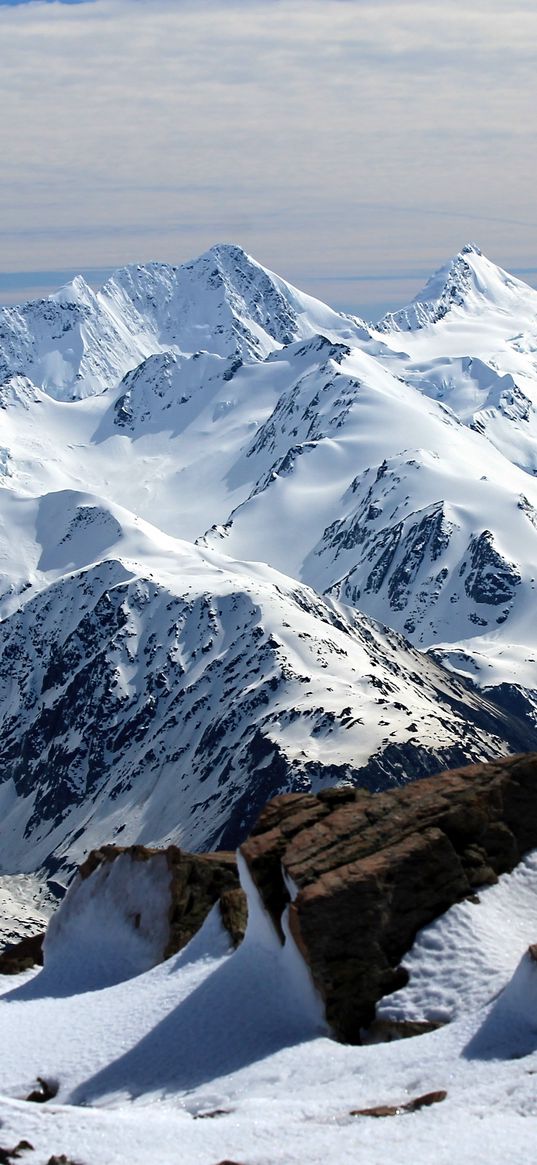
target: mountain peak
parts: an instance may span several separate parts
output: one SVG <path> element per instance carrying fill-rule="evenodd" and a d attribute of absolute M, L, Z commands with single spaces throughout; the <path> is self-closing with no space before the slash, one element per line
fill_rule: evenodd
<path fill-rule="evenodd" d="M 481 256 L 483 253 L 479 247 L 475 243 L 469 242 L 463 246 L 457 257 L 461 257 L 465 256 L 469 254 L 475 254 Z"/>
<path fill-rule="evenodd" d="M 63 285 L 49 297 L 53 301 L 58 304 L 89 303 L 93 305 L 95 301 L 95 293 L 82 275 L 79 274 L 74 276 L 72 280 Z"/>
<path fill-rule="evenodd" d="M 257 267 L 259 265 L 240 245 L 230 242 L 220 242 L 211 246 L 206 254 L 210 254 L 218 258 L 229 258 L 238 261 L 245 261 L 249 263 L 254 263 Z"/>
<path fill-rule="evenodd" d="M 383 317 L 378 326 L 379 331 L 414 331 L 438 323 L 455 309 L 474 316 L 489 310 L 519 314 L 524 302 L 535 297 L 535 291 L 487 258 L 476 244 L 467 242 L 457 254 L 435 272 L 408 306 Z"/>
<path fill-rule="evenodd" d="M 321 332 L 334 339 L 348 338 L 366 333 L 361 322 L 342 315 L 316 299 L 302 292 L 256 260 L 237 243 L 217 243 L 196 258 L 177 267 L 160 264 L 125 267 L 114 273 L 101 290 L 99 297 L 115 314 L 130 320 L 132 329 L 149 328 L 159 345 L 172 346 L 185 354 L 206 350 L 221 356 L 251 360 L 265 359 L 272 351 Z"/>

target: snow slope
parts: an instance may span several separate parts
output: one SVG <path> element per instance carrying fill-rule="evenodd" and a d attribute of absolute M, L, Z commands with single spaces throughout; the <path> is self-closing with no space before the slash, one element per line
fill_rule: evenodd
<path fill-rule="evenodd" d="M 81 1163 L 148 1165 L 153 1162 L 213 1165 L 225 1159 L 257 1165 L 320 1165 L 329 1159 L 348 1165 L 362 1158 L 376 1165 L 391 1159 L 404 1163 L 452 1165 L 454 1154 L 461 1165 L 484 1165 L 494 1159 L 522 1165 L 533 1159 L 536 1108 L 537 1036 L 537 966 L 524 951 L 535 934 L 535 854 L 515 872 L 480 894 L 480 904 L 468 904 L 465 920 L 458 906 L 425 933 L 410 959 L 416 977 L 442 926 L 453 935 L 444 958 L 439 957 L 435 977 L 420 981 L 414 996 L 424 1002 L 437 985 L 461 996 L 455 1021 L 427 1036 L 386 1044 L 347 1047 L 333 1043 L 321 1029 L 317 999 L 289 935 L 282 949 L 248 881 L 249 925 L 245 943 L 232 954 L 215 910 L 186 949 L 171 960 L 124 982 L 87 992 L 73 977 L 67 991 L 59 963 L 9 981 L 0 1002 L 0 1026 L 3 1054 L 0 1064 L 1 1144 L 13 1145 L 23 1137 L 36 1147 L 25 1159 L 43 1165 L 52 1153 L 65 1153 Z M 418 1111 L 377 1119 L 352 1113 L 379 1104 L 398 1106 L 438 1089 L 447 1092 L 445 1100 Z M 58 1086 L 57 1097 L 43 1106 L 24 1101 L 39 1075 Z M 473 961 L 471 979 L 464 971 L 471 933 L 476 946 L 487 931 L 490 937 L 500 921 L 504 942 L 488 942 Z M 88 926 L 88 940 L 98 942 L 99 928 Z M 63 972 L 70 956 L 64 945 Z"/>
<path fill-rule="evenodd" d="M 413 306 L 371 328 L 306 296 L 232 245 L 218 245 L 190 264 L 123 268 L 95 293 L 79 279 L 49 298 L 0 314 L 0 651 L 2 864 L 9 872 L 71 864 L 98 840 L 182 840 L 190 847 L 236 843 L 268 795 L 346 778 L 377 785 L 456 763 L 534 746 L 537 723 L 537 625 L 534 616 L 537 559 L 536 294 L 468 247 L 434 278 Z"/>
<path fill-rule="evenodd" d="M 116 838 L 123 844 L 176 841 L 188 848 L 233 847 L 245 836 L 266 800 L 278 791 L 320 787 L 340 779 L 377 787 L 404 779 L 407 764 L 414 775 L 523 748 L 526 737 L 521 725 L 391 631 L 259 563 L 242 563 L 174 539 L 100 499 L 67 491 L 17 502 L 17 523 L 24 529 L 27 572 L 33 581 L 21 592 L 7 595 L 0 631 L 1 768 L 2 864 L 7 872 L 21 872 L 45 866 L 49 874 L 79 862 L 91 847 Z"/>
<path fill-rule="evenodd" d="M 23 938 L 46 930 L 49 920 L 57 905 L 57 899 L 50 890 L 45 881 L 32 874 L 16 874 L 14 875 L 0 875 L 0 949 Z"/>
<path fill-rule="evenodd" d="M 15 375 L 25 376 L 54 399 L 73 401 L 113 387 L 125 372 L 137 366 L 143 358 L 164 351 L 194 353 L 207 349 L 220 356 L 249 360 L 260 358 L 293 340 L 310 336 L 321 330 L 354 339 L 369 335 L 363 321 L 342 315 L 295 288 L 261 266 L 237 246 L 219 244 L 193 262 L 177 267 L 160 263 L 118 269 L 96 294 L 80 276 L 48 298 L 0 310 L 0 381 Z"/>

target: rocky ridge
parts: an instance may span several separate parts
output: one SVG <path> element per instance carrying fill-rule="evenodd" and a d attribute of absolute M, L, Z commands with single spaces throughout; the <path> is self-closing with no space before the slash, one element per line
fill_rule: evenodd
<path fill-rule="evenodd" d="M 363 789 L 331 788 L 313 794 L 286 794 L 269 802 L 240 852 L 251 882 L 240 874 L 248 889 L 255 931 L 260 905 L 270 923 L 275 942 L 296 944 L 322 1001 L 329 1028 L 340 1041 L 359 1044 L 373 1024 L 375 1038 L 391 1038 L 395 1026 L 399 1035 L 414 1035 L 436 1026 L 430 1023 L 375 1023 L 375 1004 L 405 984 L 408 973 L 400 966 L 418 931 L 465 897 L 476 901 L 476 892 L 510 870 L 537 844 L 537 752 L 453 770 L 375 795 Z M 134 963 L 121 966 L 125 978 L 179 952 L 198 931 L 215 903 L 234 947 L 243 939 L 247 923 L 246 895 L 240 886 L 235 855 L 227 853 L 190 854 L 177 848 L 120 847 L 109 845 L 89 854 L 52 922 L 45 941 L 45 974 L 53 957 L 66 959 L 77 928 L 83 930 L 82 955 L 74 951 L 69 961 L 92 965 L 93 948 L 109 949 L 111 961 L 121 962 L 118 945 L 138 942 Z M 9 972 L 10 952 L 0 969 Z"/>
<path fill-rule="evenodd" d="M 524 853 L 537 845 L 537 757 L 536 753 L 440 774 L 385 793 L 371 794 L 364 790 L 330 789 L 316 795 L 283 795 L 266 806 L 253 833 L 241 850 L 266 908 L 281 936 L 282 916 L 287 910 L 288 926 L 324 1000 L 327 1019 L 338 1038 L 357 1044 L 374 1017 L 376 1001 L 403 986 L 407 977 L 399 965 L 419 929 L 482 886 L 493 883 L 501 873 L 512 870 Z"/>

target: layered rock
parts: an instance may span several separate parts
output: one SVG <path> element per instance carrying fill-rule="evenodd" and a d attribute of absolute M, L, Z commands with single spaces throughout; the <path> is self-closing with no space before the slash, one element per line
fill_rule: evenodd
<path fill-rule="evenodd" d="M 322 790 L 317 796 L 294 794 L 279 796 L 266 806 L 250 839 L 241 847 L 256 886 L 281 938 L 283 911 L 288 910 L 289 928 L 310 969 L 325 1004 L 327 1020 L 338 1038 L 353 1043 L 360 1042 L 362 1031 L 373 1020 L 376 1001 L 403 985 L 407 974 L 398 965 L 419 930 L 455 903 L 514 867 L 524 853 L 537 844 L 537 753 L 451 771 L 379 794 L 351 788 Z"/>

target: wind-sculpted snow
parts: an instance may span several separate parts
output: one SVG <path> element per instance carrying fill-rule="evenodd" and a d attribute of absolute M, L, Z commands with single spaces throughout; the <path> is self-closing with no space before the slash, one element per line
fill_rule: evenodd
<path fill-rule="evenodd" d="M 378 784 L 533 743 L 537 703 L 537 631 L 534 617 L 537 547 L 537 294 L 469 247 L 434 277 L 412 307 L 371 328 L 310 298 L 233 246 L 218 246 L 180 268 L 158 263 L 121 269 L 96 293 L 78 278 L 51 298 L 0 312 L 0 635 L 2 642 L 3 803 L 8 814 L 14 868 L 24 868 L 30 839 L 40 862 L 73 862 L 93 840 L 107 839 L 129 819 L 130 839 L 185 838 L 187 845 L 234 844 L 268 795 L 341 778 Z M 447 673 L 446 668 L 483 687 L 492 705 Z M 388 624 L 430 659 L 368 620 Z"/>

